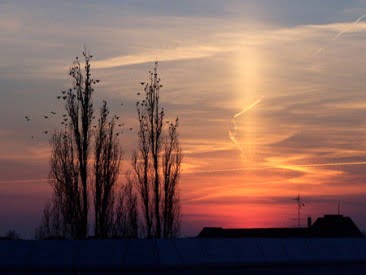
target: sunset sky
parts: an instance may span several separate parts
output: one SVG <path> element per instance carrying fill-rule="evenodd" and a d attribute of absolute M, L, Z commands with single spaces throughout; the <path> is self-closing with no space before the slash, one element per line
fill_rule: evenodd
<path fill-rule="evenodd" d="M 95 92 L 96 106 L 105 98 L 109 103 L 113 113 L 119 113 L 128 128 L 137 125 L 135 105 L 141 86 L 139 82 L 145 80 L 155 61 L 159 59 L 159 72 L 162 80 L 161 101 L 169 118 L 180 117 L 180 135 L 184 156 L 180 186 L 183 215 L 183 236 L 194 236 L 204 226 L 243 227 L 270 227 L 297 226 L 297 204 L 293 199 L 300 193 L 306 206 L 301 211 L 302 225 L 306 225 L 306 217 L 337 213 L 337 206 L 340 201 L 342 214 L 351 216 L 362 230 L 366 228 L 366 0 L 326 0 L 322 1 L 284 0 L 210 0 L 40 1 L 11 1 L 0 2 L 0 234 L 13 228 L 24 237 L 32 237 L 39 222 L 45 201 L 52 195 L 47 180 L 50 148 L 45 130 L 52 132 L 58 124 L 58 119 L 42 119 L 49 111 L 62 112 L 63 104 L 55 98 L 61 90 L 69 88 L 72 83 L 68 75 L 68 67 L 76 56 L 80 56 L 85 44 L 94 56 L 92 68 L 95 77 L 101 80 Z M 128 131 L 120 138 L 125 151 L 121 179 L 128 168 L 136 139 L 136 131 Z M 30 123 L 23 119 L 26 115 L 31 117 Z"/>

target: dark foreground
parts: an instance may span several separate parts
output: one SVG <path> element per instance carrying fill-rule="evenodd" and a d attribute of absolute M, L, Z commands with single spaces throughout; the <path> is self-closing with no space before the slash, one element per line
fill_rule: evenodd
<path fill-rule="evenodd" d="M 165 240 L 114 240 L 100 241 L 96 240 L 74 241 L 0 241 L 0 274 L 74 274 L 174 274 L 322 274 L 366 274 L 366 239 L 358 238 L 319 239 L 315 238 L 299 239 L 270 239 L 187 239 Z"/>

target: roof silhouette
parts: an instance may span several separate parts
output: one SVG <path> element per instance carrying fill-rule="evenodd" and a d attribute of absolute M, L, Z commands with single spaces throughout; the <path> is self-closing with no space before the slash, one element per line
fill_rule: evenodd
<path fill-rule="evenodd" d="M 350 217 L 345 217 L 342 215 L 326 215 L 323 217 L 318 218 L 312 226 L 311 225 L 312 234 L 318 237 L 363 237 L 362 233 Z"/>
<path fill-rule="evenodd" d="M 345 217 L 342 215 L 327 215 L 319 218 L 311 225 L 307 227 L 281 228 L 250 228 L 228 229 L 220 227 L 204 227 L 197 237 L 201 238 L 302 238 L 313 237 L 336 238 L 346 237 L 355 238 L 360 238 L 364 237 L 362 233 L 350 217 Z"/>

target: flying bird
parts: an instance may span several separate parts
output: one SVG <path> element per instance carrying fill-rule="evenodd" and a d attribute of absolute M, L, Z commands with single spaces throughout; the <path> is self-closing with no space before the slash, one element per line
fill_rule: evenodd
<path fill-rule="evenodd" d="M 63 99 L 66 100 L 67 96 L 63 96 Z"/>
<path fill-rule="evenodd" d="M 130 131 L 134 130 L 132 129 L 134 128 L 130 128 Z"/>
<path fill-rule="evenodd" d="M 141 85 L 144 85 L 146 83 L 144 82 L 140 82 Z"/>
<path fill-rule="evenodd" d="M 50 113 L 54 115 L 57 113 L 52 111 Z"/>
<path fill-rule="evenodd" d="M 57 99 L 60 99 L 61 97 L 62 96 L 57 96 Z"/>
<path fill-rule="evenodd" d="M 140 92 L 138 92 L 137 95 L 140 95 Z"/>
<path fill-rule="evenodd" d="M 45 119 L 48 119 L 48 116 L 44 116 Z"/>
<path fill-rule="evenodd" d="M 44 132 L 47 136 L 48 132 L 48 131 L 44 131 Z"/>
<path fill-rule="evenodd" d="M 65 91 L 60 92 L 63 94 L 64 94 L 67 92 Z"/>

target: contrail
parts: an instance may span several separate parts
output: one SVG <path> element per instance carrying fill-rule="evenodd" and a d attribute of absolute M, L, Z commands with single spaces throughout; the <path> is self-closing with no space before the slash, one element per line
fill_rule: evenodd
<path fill-rule="evenodd" d="M 22 179 L 17 180 L 17 179 L 8 180 L 0 179 L 0 184 L 13 183 L 30 183 L 47 182 L 48 180 L 49 179 L 41 178 L 39 179 L 32 179 L 28 180 Z"/>
<path fill-rule="evenodd" d="M 336 40 L 344 34 L 350 31 L 354 25 L 358 24 L 361 21 L 366 17 L 366 14 L 364 14 L 358 18 L 354 21 L 352 25 L 345 30 L 338 32 L 325 47 L 322 47 L 315 51 L 313 55 L 312 55 L 313 57 L 317 55 L 328 48 L 330 47 L 331 42 Z"/>
<path fill-rule="evenodd" d="M 346 33 L 352 29 L 352 26 L 350 26 L 350 27 L 343 31 L 341 31 L 336 35 L 334 35 L 336 36 L 332 39 L 335 40 L 339 37 L 345 33 Z M 366 17 L 366 14 L 363 15 L 355 20 L 353 23 L 353 25 L 357 24 L 361 21 Z"/>
<path fill-rule="evenodd" d="M 239 113 L 234 115 L 234 118 L 236 118 L 240 116 L 254 107 L 262 101 L 263 97 L 262 97 L 250 105 L 246 107 Z"/>
<path fill-rule="evenodd" d="M 232 120 L 233 130 L 229 130 L 229 136 L 231 140 L 238 148 L 241 152 L 242 154 L 243 152 L 243 151 L 242 147 L 236 138 L 236 137 L 238 126 L 236 119 L 237 118 L 244 114 L 248 111 L 255 107 L 257 105 L 262 101 L 263 97 L 260 98 L 248 106 L 246 107 L 240 112 L 234 115 L 233 119 Z"/>

